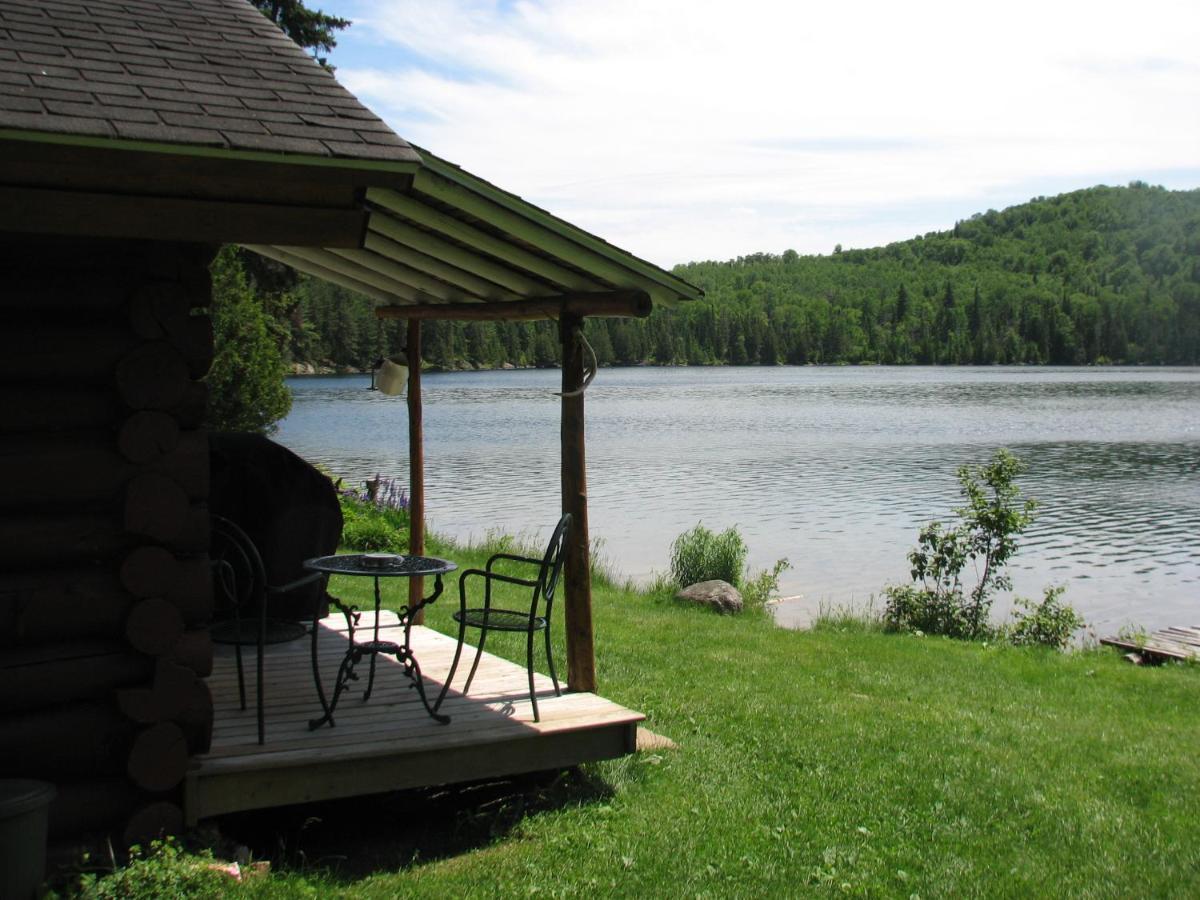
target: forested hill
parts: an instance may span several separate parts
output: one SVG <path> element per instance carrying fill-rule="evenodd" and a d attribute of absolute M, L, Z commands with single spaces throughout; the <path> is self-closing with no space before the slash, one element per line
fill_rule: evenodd
<path fill-rule="evenodd" d="M 705 289 L 706 300 L 656 312 L 646 321 L 589 320 L 586 333 L 602 364 L 1015 363 L 1076 364 L 1101 363 L 1200 364 L 1200 190 L 1170 191 L 1136 182 L 1125 188 L 1096 187 L 973 216 L 950 229 L 875 249 L 841 251 L 825 256 L 755 254 L 725 262 L 698 262 L 676 267 L 675 273 Z M 400 323 L 377 323 L 371 313 L 372 302 L 312 279 L 299 285 L 300 304 L 292 316 L 292 354 L 295 361 L 360 368 L 401 345 Z M 558 356 L 552 325 L 428 323 L 423 334 L 427 360 L 445 368 L 555 365 Z"/>

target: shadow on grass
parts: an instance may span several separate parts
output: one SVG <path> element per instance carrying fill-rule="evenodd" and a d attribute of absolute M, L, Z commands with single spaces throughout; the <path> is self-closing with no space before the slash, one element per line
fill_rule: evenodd
<path fill-rule="evenodd" d="M 420 789 L 227 815 L 219 819 L 220 841 L 227 857 L 235 857 L 234 848 L 239 845 L 248 848 L 253 859 L 270 859 L 275 871 L 319 872 L 334 881 L 349 882 L 377 873 L 394 871 L 484 847 L 508 835 L 531 817 L 560 809 L 612 798 L 613 788 L 593 770 L 575 768 L 445 787 Z"/>

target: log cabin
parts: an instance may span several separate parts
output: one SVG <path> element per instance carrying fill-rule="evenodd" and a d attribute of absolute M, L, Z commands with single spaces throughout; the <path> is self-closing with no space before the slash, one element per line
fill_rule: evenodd
<path fill-rule="evenodd" d="M 697 299 L 698 289 L 404 140 L 245 0 L 0 0 L 0 433 L 5 476 L 0 484 L 0 777 L 38 778 L 57 785 L 50 826 L 56 836 L 103 828 L 130 843 L 224 812 L 564 766 L 630 752 L 638 714 L 596 697 L 590 603 L 580 328 L 586 315 L 646 315 L 653 306 Z M 373 298 L 383 315 L 408 319 L 411 387 L 409 409 L 414 508 L 413 551 L 422 551 L 419 324 L 428 318 L 558 319 L 563 344 L 562 459 L 563 507 L 579 523 L 568 550 L 565 576 L 569 685 L 557 716 L 549 700 L 536 727 L 503 692 L 510 675 L 500 660 L 489 660 L 497 686 L 443 729 L 410 714 L 404 692 L 365 704 L 344 728 L 307 732 L 313 686 L 289 675 L 287 653 L 267 662 L 284 688 L 272 690 L 267 742 L 257 746 L 233 697 L 229 664 L 210 639 L 214 589 L 207 553 L 209 476 L 205 374 L 213 358 L 209 264 L 219 246 L 232 243 Z M 431 680 L 448 638 L 422 632 Z"/>

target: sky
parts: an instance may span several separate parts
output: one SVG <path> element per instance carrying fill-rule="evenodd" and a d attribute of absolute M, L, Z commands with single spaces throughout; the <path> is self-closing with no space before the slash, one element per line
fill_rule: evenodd
<path fill-rule="evenodd" d="M 408 140 L 659 266 L 762 252 L 831 253 L 834 247 L 872 247 L 945 228 L 976 213 L 1089 186 L 1140 180 L 1174 189 L 1200 188 L 1200 1 L 1057 2 L 793 2 L 666 0 L 311 0 L 307 5 L 354 20 L 329 57 L 340 81 Z"/>

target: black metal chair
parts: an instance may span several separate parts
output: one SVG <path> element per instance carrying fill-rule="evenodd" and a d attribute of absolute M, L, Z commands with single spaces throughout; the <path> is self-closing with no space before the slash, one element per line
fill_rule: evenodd
<path fill-rule="evenodd" d="M 462 573 L 459 580 L 460 608 L 452 616 L 459 624 L 458 644 L 451 667 L 435 705 L 435 710 L 440 706 L 454 678 L 463 648 L 466 628 L 479 628 L 481 633 L 474 660 L 463 691 L 465 697 L 475 675 L 489 631 L 527 633 L 527 668 L 530 698 L 535 722 L 540 720 L 534 683 L 533 654 L 535 634 L 539 631 L 545 632 L 545 649 L 547 661 L 556 696 L 561 695 L 552 657 L 550 627 L 552 607 L 563 563 L 564 550 L 571 526 L 571 514 L 565 514 L 558 522 L 542 560 L 505 553 L 494 554 L 488 561 L 484 570 L 470 569 Z M 532 593 L 528 611 L 492 607 L 492 586 L 496 582 L 530 588 Z M 467 607 L 467 586 L 471 579 L 483 579 L 483 607 Z M 500 561 L 518 564 L 533 576 L 531 567 L 537 567 L 537 576 L 523 578 L 494 571 L 493 567 Z"/>
<path fill-rule="evenodd" d="M 270 597 L 288 593 L 327 577 L 316 571 L 284 585 L 269 585 L 263 561 L 253 542 L 240 527 L 228 519 L 214 514 L 210 517 L 211 525 L 210 555 L 217 606 L 227 608 L 232 615 L 229 643 L 234 644 L 241 710 L 246 710 L 246 696 L 242 649 L 242 620 L 244 611 L 257 616 L 255 640 L 256 649 L 257 687 L 256 693 L 258 742 L 261 746 L 265 739 L 264 660 L 268 623 L 267 610 Z M 296 626 L 300 636 L 305 632 L 303 626 Z"/>

